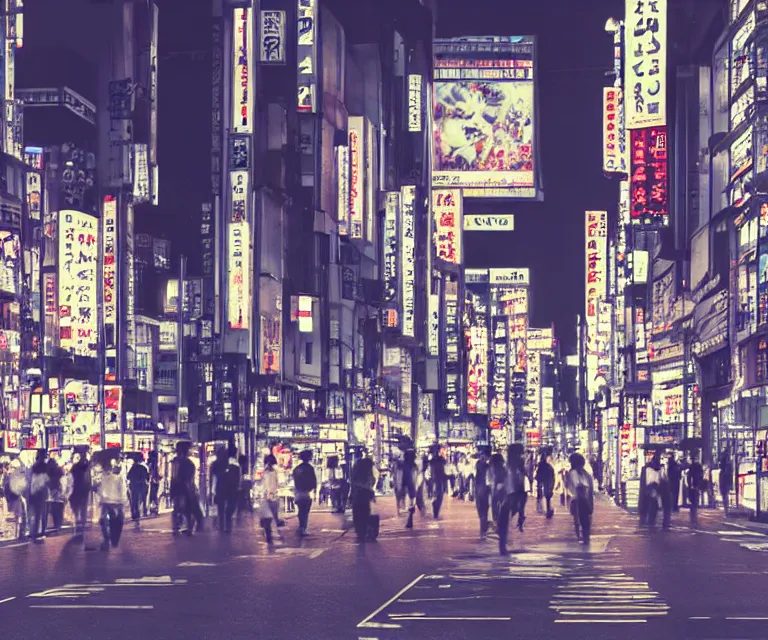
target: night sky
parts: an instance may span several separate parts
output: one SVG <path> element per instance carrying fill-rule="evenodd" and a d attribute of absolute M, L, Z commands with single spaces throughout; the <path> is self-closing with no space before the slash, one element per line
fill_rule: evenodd
<path fill-rule="evenodd" d="M 611 81 L 604 73 L 612 69 L 612 36 L 603 30 L 608 17 L 623 17 L 623 3 L 618 0 L 593 0 L 578 2 L 555 0 L 512 2 L 505 0 L 440 0 L 437 37 L 467 35 L 532 35 L 538 37 L 539 105 L 539 158 L 543 167 L 544 201 L 540 203 L 508 203 L 485 201 L 482 212 L 515 214 L 515 232 L 501 234 L 477 233 L 465 238 L 465 259 L 468 267 L 530 267 L 533 286 L 533 326 L 547 326 L 553 322 L 565 353 L 576 353 L 576 315 L 584 310 L 584 212 L 588 209 L 615 211 L 618 198 L 618 183 L 602 174 L 601 87 Z"/>

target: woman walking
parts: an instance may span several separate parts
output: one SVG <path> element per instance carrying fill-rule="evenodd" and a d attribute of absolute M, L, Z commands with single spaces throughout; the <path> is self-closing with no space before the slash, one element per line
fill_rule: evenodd
<path fill-rule="evenodd" d="M 568 474 L 567 484 L 571 498 L 570 505 L 570 510 L 574 520 L 574 525 L 577 537 L 581 539 L 584 544 L 588 544 L 590 540 L 592 515 L 594 507 L 594 484 L 592 476 L 585 470 L 585 459 L 581 454 L 575 453 L 570 456 L 571 469 Z"/>
<path fill-rule="evenodd" d="M 369 538 L 369 529 L 371 518 L 371 503 L 375 498 L 374 488 L 376 484 L 373 461 L 368 457 L 364 457 L 355 464 L 352 473 L 352 505 L 353 523 L 358 543 L 365 543 Z"/>

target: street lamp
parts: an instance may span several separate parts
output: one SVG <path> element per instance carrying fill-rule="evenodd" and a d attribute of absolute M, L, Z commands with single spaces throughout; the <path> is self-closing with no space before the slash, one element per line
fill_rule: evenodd
<path fill-rule="evenodd" d="M 620 30 L 622 26 L 622 21 L 615 18 L 611 17 L 605 22 L 604 30 L 608 33 L 614 33 Z"/>

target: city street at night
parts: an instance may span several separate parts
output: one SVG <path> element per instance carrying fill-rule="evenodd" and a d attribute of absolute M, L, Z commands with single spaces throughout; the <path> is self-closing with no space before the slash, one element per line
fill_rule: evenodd
<path fill-rule="evenodd" d="M 768 572 L 768 536 L 743 521 L 724 522 L 720 511 L 703 511 L 695 531 L 687 523 L 687 511 L 678 513 L 671 532 L 638 530 L 637 521 L 602 497 L 596 504 L 594 536 L 588 549 L 576 543 L 570 519 L 561 509 L 550 522 L 530 508 L 524 534 L 511 533 L 510 556 L 499 557 L 495 536 L 479 541 L 474 504 L 448 500 L 443 520 L 416 517 L 415 529 L 406 532 L 389 498 L 380 498 L 376 506 L 383 519 L 378 543 L 358 546 L 340 516 L 320 512 L 312 515 L 310 536 L 299 545 L 294 520 L 288 519 L 283 541 L 268 549 L 256 524 L 246 517 L 229 537 L 211 529 L 192 538 L 171 536 L 167 516 L 145 522 L 140 533 L 129 527 L 119 548 L 108 552 L 85 550 L 64 536 L 49 539 L 42 545 L 25 544 L 1 548 L 0 609 L 6 638 L 50 636 L 88 638 L 376 638 L 380 639 L 585 637 L 600 638 L 763 638 L 766 621 L 761 590 Z M 86 547 L 98 543 L 96 531 L 86 539 Z"/>

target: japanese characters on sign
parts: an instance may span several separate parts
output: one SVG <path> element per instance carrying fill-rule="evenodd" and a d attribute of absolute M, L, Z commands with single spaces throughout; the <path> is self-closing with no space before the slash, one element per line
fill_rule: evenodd
<path fill-rule="evenodd" d="M 428 343 L 428 355 L 433 356 L 439 356 L 440 324 L 440 299 L 438 295 L 430 294 L 428 298 L 428 331 L 427 335 Z"/>
<path fill-rule="evenodd" d="M 133 145 L 133 158 L 134 162 L 133 169 L 133 195 L 134 203 L 150 202 L 150 170 L 148 154 L 148 145 L 144 143 L 137 143 Z"/>
<path fill-rule="evenodd" d="M 285 11 L 271 10 L 262 10 L 260 13 L 260 62 L 270 64 L 284 64 L 286 60 L 285 31 L 285 19 L 286 15 Z"/>
<path fill-rule="evenodd" d="M 112 196 L 107 195 L 104 199 L 102 211 L 102 269 L 103 273 L 102 296 L 102 303 L 103 323 L 105 334 L 105 347 L 111 348 L 116 346 L 117 334 L 117 320 L 118 314 L 117 309 L 118 271 L 117 254 L 117 200 Z M 112 344 L 107 344 L 108 340 Z"/>
<path fill-rule="evenodd" d="M 152 17 L 150 47 L 149 72 L 150 127 L 149 148 L 149 163 L 153 168 L 157 166 L 157 134 L 158 112 L 158 45 L 159 23 L 159 10 L 157 4 L 152 3 Z M 153 185 L 153 191 L 157 192 L 157 186 L 156 181 Z"/>
<path fill-rule="evenodd" d="M 492 317 L 493 372 L 492 377 L 492 385 L 493 395 L 491 400 L 490 413 L 491 417 L 504 418 L 508 413 L 508 400 L 507 396 L 508 386 L 508 340 L 507 336 L 508 320 L 506 316 Z"/>
<path fill-rule="evenodd" d="M 338 146 L 336 149 L 336 156 L 338 208 L 337 214 L 339 235 L 348 235 L 350 219 L 350 163 L 349 148 L 346 146 Z"/>
<path fill-rule="evenodd" d="M 437 259 L 454 264 L 461 264 L 462 195 L 460 190 L 432 189 L 435 255 Z"/>
<path fill-rule="evenodd" d="M 365 190 L 364 185 L 365 181 L 364 148 L 364 122 L 361 116 L 349 117 L 348 124 L 349 159 L 350 164 L 349 181 L 349 217 L 350 223 L 349 236 L 354 239 L 362 239 L 364 233 L 365 209 Z"/>
<path fill-rule="evenodd" d="M 58 300 L 59 308 L 60 347 L 76 356 L 97 357 L 98 338 L 97 299 L 97 276 L 99 244 L 98 221 L 96 217 L 76 210 L 64 210 L 59 212 Z"/>
<path fill-rule="evenodd" d="M 530 425 L 529 430 L 533 434 L 528 434 L 529 440 L 532 435 L 540 437 L 541 395 L 541 353 L 536 351 L 530 351 L 527 353 L 526 386 L 526 404 L 531 417 L 532 424 Z"/>
<path fill-rule="evenodd" d="M 489 270 L 489 281 L 491 285 L 507 285 L 528 286 L 530 283 L 530 270 L 527 268 L 494 268 Z"/>
<path fill-rule="evenodd" d="M 653 126 L 666 126 L 667 19 L 667 0 L 625 0 L 625 92 L 626 128 L 630 130 Z"/>
<path fill-rule="evenodd" d="M 249 200 L 250 196 L 249 187 L 249 171 L 230 171 L 231 193 L 231 214 L 230 221 L 235 222 L 245 221 L 249 220 Z"/>
<path fill-rule="evenodd" d="M 468 328 L 466 332 L 468 345 L 467 362 L 467 412 L 471 414 L 488 414 L 488 378 L 487 374 L 488 360 L 488 331 L 486 325 L 486 316 L 477 312 L 475 316 L 477 324 Z"/>
<path fill-rule="evenodd" d="M 420 132 L 422 129 L 422 76 L 417 74 L 410 74 L 408 77 L 408 132 Z"/>
<path fill-rule="evenodd" d="M 42 180 L 39 172 L 31 170 L 27 170 L 26 175 L 26 188 L 27 214 L 30 220 L 40 220 L 41 216 Z"/>
<path fill-rule="evenodd" d="M 252 43 L 252 8 L 235 8 L 233 22 L 233 75 L 232 90 L 233 112 L 232 131 L 236 133 L 249 134 L 253 132 L 252 121 L 254 107 L 251 75 L 253 50 Z"/>
<path fill-rule="evenodd" d="M 416 187 L 411 185 L 401 187 L 400 254 L 400 272 L 402 313 L 401 332 L 404 337 L 415 337 L 415 211 Z"/>
<path fill-rule="evenodd" d="M 603 171 L 610 173 L 626 173 L 626 135 L 624 123 L 623 90 L 619 87 L 604 87 L 603 104 Z"/>
<path fill-rule="evenodd" d="M 297 37 L 298 93 L 298 112 L 316 113 L 316 9 L 316 0 L 298 0 Z"/>
<path fill-rule="evenodd" d="M 384 268 L 383 301 L 390 303 L 397 301 L 399 289 L 399 276 L 398 253 L 399 244 L 398 223 L 400 204 L 400 194 L 396 192 L 388 192 L 386 195 L 384 229 L 383 247 L 384 251 Z"/>
<path fill-rule="evenodd" d="M 630 186 L 631 219 L 636 223 L 652 220 L 664 224 L 668 224 L 668 176 L 667 127 L 652 127 L 647 129 L 631 130 L 631 163 Z"/>
<path fill-rule="evenodd" d="M 248 329 L 250 325 L 250 235 L 248 221 L 229 222 L 228 249 L 228 324 L 231 329 Z"/>
<path fill-rule="evenodd" d="M 463 217 L 463 229 L 466 231 L 514 231 L 514 214 L 465 214 Z"/>
<path fill-rule="evenodd" d="M 594 380 L 598 365 L 597 358 L 597 347 L 599 339 L 599 303 L 607 295 L 607 212 L 601 211 L 586 211 L 585 240 L 585 257 L 586 273 L 585 294 L 586 346 L 588 383 Z"/>

